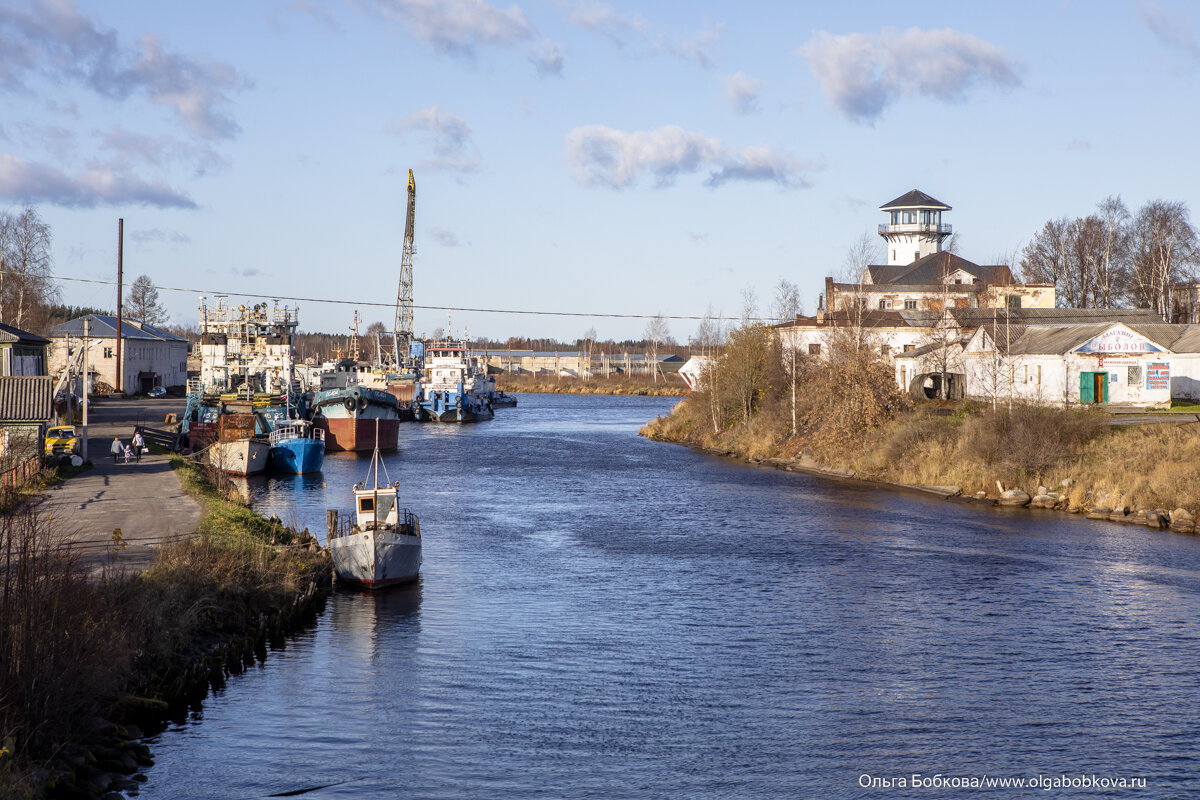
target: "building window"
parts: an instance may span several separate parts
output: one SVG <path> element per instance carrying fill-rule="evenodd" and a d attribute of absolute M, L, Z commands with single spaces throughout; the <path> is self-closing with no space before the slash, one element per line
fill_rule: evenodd
<path fill-rule="evenodd" d="M 1022 306 L 1022 299 L 1020 295 L 1008 295 L 1006 298 L 1006 307 L 1010 309 L 1020 309 Z"/>
<path fill-rule="evenodd" d="M 1036 369 L 1036 382 L 1039 386 L 1042 381 L 1042 366 L 1038 365 Z"/>
<path fill-rule="evenodd" d="M 914 299 L 908 299 L 904 301 L 905 310 L 917 310 L 917 301 Z"/>
<path fill-rule="evenodd" d="M 902 211 L 902 220 L 904 224 L 917 224 L 917 211 Z"/>
<path fill-rule="evenodd" d="M 1127 368 L 1127 378 L 1129 386 L 1139 386 L 1141 382 L 1141 366 L 1131 366 Z"/>
<path fill-rule="evenodd" d="M 915 348 L 915 344 L 904 344 L 903 347 L 903 352 L 912 352 Z"/>
<path fill-rule="evenodd" d="M 817 344 L 808 344 L 808 351 L 809 355 L 820 355 L 821 350 L 821 346 L 818 342 Z"/>
<path fill-rule="evenodd" d="M 113 358 L 113 348 L 109 347 L 105 347 L 103 350 L 103 358 Z"/>
<path fill-rule="evenodd" d="M 888 300 L 880 300 L 878 304 L 879 310 L 886 310 L 891 308 L 891 302 Z"/>
<path fill-rule="evenodd" d="M 901 390 L 907 390 L 907 368 L 904 366 L 902 366 L 900 372 L 900 386 Z"/>

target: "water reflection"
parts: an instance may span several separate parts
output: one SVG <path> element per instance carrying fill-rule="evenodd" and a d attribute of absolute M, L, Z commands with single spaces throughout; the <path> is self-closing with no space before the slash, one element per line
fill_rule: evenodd
<path fill-rule="evenodd" d="M 738 464 L 636 438 L 637 426 L 671 405 L 656 399 L 528 396 L 514 412 L 475 426 L 407 426 L 387 468 L 423 521 L 424 562 L 420 584 L 378 595 L 337 592 L 316 628 L 206 702 L 203 720 L 163 734 L 142 797 L 255 797 L 321 785 L 310 797 L 750 797 L 871 796 L 855 783 L 859 775 L 1115 772 L 1153 776 L 1154 797 L 1184 796 L 1200 766 L 1200 725 L 1191 713 L 1200 675 L 1200 539 L 1055 515 L 978 509 Z M 323 476 L 252 479 L 257 509 L 323 534 L 325 507 L 349 505 L 349 487 L 366 473 L 363 459 L 327 457 Z"/>

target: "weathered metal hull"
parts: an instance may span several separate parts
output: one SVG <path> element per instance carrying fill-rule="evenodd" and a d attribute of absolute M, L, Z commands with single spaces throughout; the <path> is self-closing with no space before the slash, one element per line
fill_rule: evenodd
<path fill-rule="evenodd" d="M 374 449 L 376 442 L 376 418 L 332 418 L 323 416 L 312 419 L 315 426 L 325 431 L 325 450 L 330 451 L 349 451 L 368 452 Z M 378 419 L 378 443 L 381 450 L 396 450 L 400 419 Z"/>
<path fill-rule="evenodd" d="M 268 443 L 260 439 L 244 439 L 240 440 L 213 443 L 206 451 L 209 463 L 226 472 L 237 475 L 249 475 L 262 473 L 266 469 L 270 447 Z"/>
<path fill-rule="evenodd" d="M 370 589 L 378 589 L 413 581 L 418 577 L 422 559 L 421 540 L 420 536 L 388 530 L 367 530 L 331 539 L 328 544 L 337 580 Z"/>

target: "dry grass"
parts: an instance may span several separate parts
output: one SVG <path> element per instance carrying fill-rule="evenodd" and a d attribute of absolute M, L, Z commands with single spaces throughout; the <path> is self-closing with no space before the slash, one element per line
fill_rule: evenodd
<path fill-rule="evenodd" d="M 260 632 L 263 619 L 278 618 L 293 608 L 296 600 L 328 582 L 328 563 L 323 554 L 304 548 L 275 546 L 305 537 L 217 495 L 217 488 L 201 468 L 178 461 L 181 477 L 207 508 L 200 530 L 191 538 L 162 547 L 153 567 L 135 578 L 89 580 L 68 545 L 35 510 L 27 505 L 0 517 L 0 677 L 0 796 L 36 797 L 45 775 L 61 776 L 69 771 L 62 760 L 83 749 L 95 729 L 87 721 L 118 718 L 132 709 L 128 698 L 140 698 L 135 706 L 161 709 L 195 691 L 196 664 L 205 662 L 215 646 Z M 201 670 L 198 677 L 221 681 L 220 665 L 216 672 Z"/>
<path fill-rule="evenodd" d="M 578 377 L 566 376 L 557 378 L 550 376 L 516 375 L 504 373 L 497 376 L 497 388 L 509 393 L 547 393 L 656 396 L 685 396 L 688 390 L 678 375 L 660 376 L 656 382 L 645 376 L 611 376 L 607 378 L 597 376 L 587 380 Z"/>
<path fill-rule="evenodd" d="M 895 414 L 892 419 L 872 428 L 863 426 L 851 446 L 833 446 L 812 434 L 790 437 L 790 420 L 778 404 L 767 403 L 751 420 L 715 433 L 701 396 L 685 400 L 671 414 L 648 423 L 641 431 L 648 438 L 724 450 L 742 458 L 795 457 L 804 451 L 831 467 L 851 469 L 862 477 L 903 484 L 954 485 L 969 493 L 983 491 L 995 496 L 997 480 L 1007 488 L 1021 488 L 1033 495 L 1040 484 L 1067 496 L 1068 505 L 1074 508 L 1127 506 L 1132 509 L 1183 508 L 1200 515 L 1200 423 L 1110 428 L 1106 415 L 1093 411 L 1027 406 L 1015 407 L 1011 413 L 968 404 L 925 406 Z"/>

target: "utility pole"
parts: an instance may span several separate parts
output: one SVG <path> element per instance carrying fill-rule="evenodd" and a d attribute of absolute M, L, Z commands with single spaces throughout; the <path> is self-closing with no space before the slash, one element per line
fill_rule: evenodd
<path fill-rule="evenodd" d="M 83 324 L 82 385 L 82 414 L 81 437 L 81 457 L 86 464 L 88 460 L 88 420 L 89 402 L 88 371 L 89 367 L 88 356 L 90 325 L 90 319 L 85 316 Z"/>
<path fill-rule="evenodd" d="M 117 285 L 118 289 L 116 307 L 117 311 L 116 330 L 116 384 L 115 388 L 118 395 L 123 393 L 122 366 L 122 305 L 123 283 L 123 218 L 120 218 L 118 228 L 118 246 Z"/>

